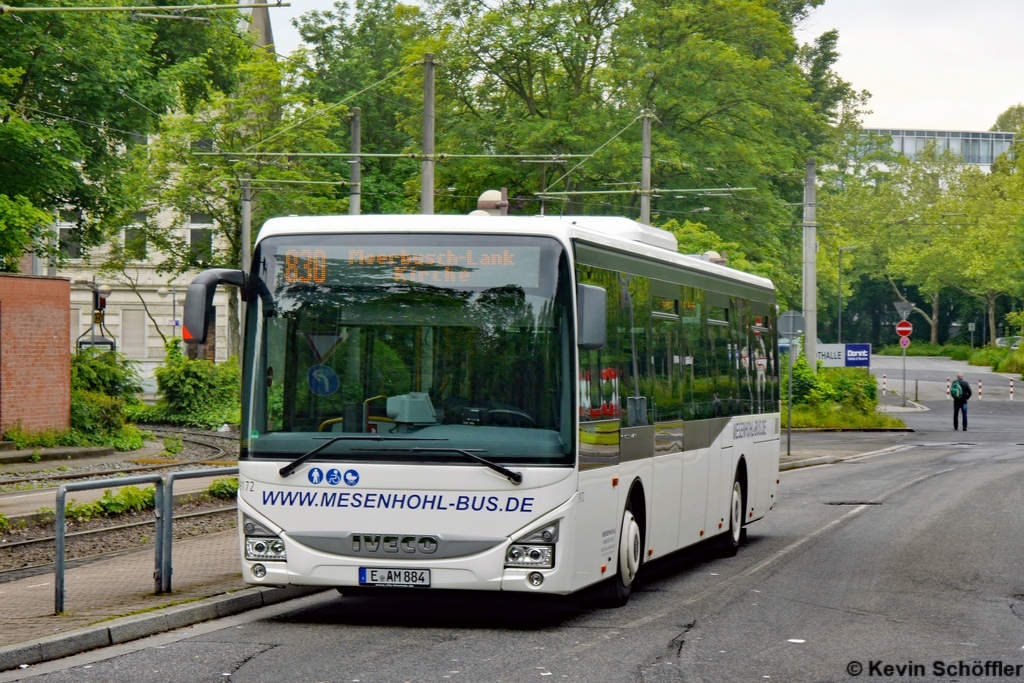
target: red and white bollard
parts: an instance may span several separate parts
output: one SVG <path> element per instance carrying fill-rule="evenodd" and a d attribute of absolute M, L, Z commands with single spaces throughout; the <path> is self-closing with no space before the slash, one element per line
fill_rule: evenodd
<path fill-rule="evenodd" d="M 981 400 L 982 398 L 982 381 L 980 378 L 978 381 L 978 399 Z"/>
<path fill-rule="evenodd" d="M 886 382 L 886 376 L 887 375 L 883 374 L 883 398 L 887 395 Z"/>
<path fill-rule="evenodd" d="M 947 379 L 947 399 L 952 397 L 951 396 L 951 380 L 948 376 Z"/>
<path fill-rule="evenodd" d="M 1009 400 L 1013 401 L 1013 380 L 1011 377 L 1009 381 L 1010 383 L 1009 396 Z"/>

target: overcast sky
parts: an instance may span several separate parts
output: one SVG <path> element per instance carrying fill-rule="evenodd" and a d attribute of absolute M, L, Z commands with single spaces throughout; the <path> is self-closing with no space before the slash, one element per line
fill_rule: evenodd
<path fill-rule="evenodd" d="M 828 0 L 807 19 L 796 35 L 804 43 L 835 27 L 840 33 L 837 72 L 858 90 L 865 89 L 873 94 L 868 107 L 874 112 L 865 119 L 866 127 L 960 130 L 988 130 L 1000 112 L 1024 99 L 1024 50 L 1020 50 L 1020 28 L 1024 22 L 1024 0 Z M 287 54 L 299 44 L 299 37 L 290 20 L 312 9 L 331 9 L 332 0 L 291 0 L 292 8 L 270 9 L 278 51 Z"/>

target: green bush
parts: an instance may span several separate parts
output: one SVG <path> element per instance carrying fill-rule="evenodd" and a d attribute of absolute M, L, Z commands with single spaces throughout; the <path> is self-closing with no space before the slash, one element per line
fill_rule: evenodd
<path fill-rule="evenodd" d="M 225 499 L 233 499 L 237 496 L 238 482 L 237 478 L 218 478 L 213 481 L 209 487 L 208 492 L 211 497 Z"/>
<path fill-rule="evenodd" d="M 71 400 L 71 428 L 86 434 L 94 435 L 115 432 L 121 429 L 125 424 L 124 401 L 118 398 L 97 392 L 84 390 L 73 390 Z"/>
<path fill-rule="evenodd" d="M 1024 351 L 1018 349 L 1018 351 L 1008 354 L 999 364 L 995 369 L 997 372 L 1006 373 L 1015 373 L 1017 374 L 1024 373 Z"/>
<path fill-rule="evenodd" d="M 241 374 L 237 358 L 231 358 L 226 362 L 218 364 L 205 360 L 190 360 L 182 353 L 179 338 L 169 339 L 166 348 L 166 361 L 164 366 L 156 369 L 155 376 L 161 397 L 155 406 L 131 406 L 127 413 L 130 419 L 149 422 L 163 422 L 205 428 L 214 428 L 226 423 L 238 423 L 240 419 L 240 386 Z"/>
<path fill-rule="evenodd" d="M 8 517 L 4 514 L 0 512 L 0 533 L 6 533 L 10 528 L 10 523 Z"/>
<path fill-rule="evenodd" d="M 793 364 L 793 406 L 801 405 L 825 407 L 835 405 L 857 412 L 864 413 L 873 411 L 877 404 L 877 383 L 873 376 L 858 368 L 819 368 L 817 373 L 812 372 L 805 358 L 801 356 Z M 782 397 L 788 397 L 788 377 L 785 373 L 782 378 Z"/>
<path fill-rule="evenodd" d="M 118 352 L 87 348 L 73 355 L 71 363 L 71 389 L 100 393 L 112 397 L 131 400 L 142 391 L 141 380 L 134 364 Z"/>
<path fill-rule="evenodd" d="M 175 437 L 165 437 L 163 441 L 166 452 L 171 455 L 175 455 L 179 453 L 183 450 L 183 442 L 181 438 Z"/>
<path fill-rule="evenodd" d="M 150 433 L 139 429 L 134 425 L 125 424 L 117 432 L 101 434 L 90 434 L 75 429 L 61 430 L 48 429 L 35 432 L 24 431 L 18 424 L 10 428 L 4 433 L 4 438 L 15 442 L 18 449 L 36 448 L 106 446 L 112 447 L 119 452 L 141 449 L 144 440 L 153 438 Z"/>
<path fill-rule="evenodd" d="M 129 512 L 146 510 L 155 508 L 155 487 L 140 489 L 134 486 L 125 486 L 116 495 L 110 490 L 105 490 L 103 496 L 97 500 L 90 503 L 78 503 L 74 500 L 69 501 L 65 507 L 65 518 L 77 521 L 87 521 L 95 517 L 117 515 Z M 48 509 L 40 509 L 40 513 L 53 513 Z"/>
<path fill-rule="evenodd" d="M 905 424 L 899 419 L 887 414 L 873 411 L 864 413 L 845 409 L 840 405 L 834 405 L 828 406 L 822 406 L 794 405 L 792 413 L 794 428 L 843 429 L 900 429 L 905 428 Z M 783 404 L 782 413 L 782 427 L 787 428 L 787 409 Z"/>
<path fill-rule="evenodd" d="M 981 366 L 989 366 L 995 369 L 1011 354 L 1010 348 L 996 347 L 986 347 L 976 350 L 970 354 L 968 361 L 970 365 Z"/>
<path fill-rule="evenodd" d="M 907 356 L 949 356 L 955 359 L 966 360 L 971 350 L 968 345 L 956 344 L 948 344 L 942 345 L 926 342 L 914 341 L 906 351 Z M 875 352 L 879 355 L 890 356 L 900 356 L 903 352 L 902 348 L 897 344 L 883 347 Z"/>

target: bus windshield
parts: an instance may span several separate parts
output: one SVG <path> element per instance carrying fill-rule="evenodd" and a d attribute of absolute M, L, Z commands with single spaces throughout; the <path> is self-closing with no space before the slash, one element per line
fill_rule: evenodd
<path fill-rule="evenodd" d="M 292 459 L 336 437 L 342 437 L 316 456 L 316 461 L 467 462 L 457 449 L 475 451 L 494 463 L 572 466 L 574 462 L 574 341 L 571 305 L 571 278 L 567 255 L 559 241 L 541 236 L 406 234 L 294 235 L 266 238 L 255 249 L 247 314 L 243 414 L 243 458 Z"/>

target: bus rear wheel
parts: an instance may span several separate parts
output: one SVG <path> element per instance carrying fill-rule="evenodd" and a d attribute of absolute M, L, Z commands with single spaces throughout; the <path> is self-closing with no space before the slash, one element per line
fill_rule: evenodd
<path fill-rule="evenodd" d="M 643 544 L 641 531 L 631 508 L 631 503 L 626 506 L 622 520 L 618 554 L 618 574 L 607 581 L 608 585 L 603 602 L 609 607 L 621 607 L 626 605 L 632 592 L 632 585 L 641 565 L 643 556 L 642 548 Z"/>
<path fill-rule="evenodd" d="M 744 493 L 742 483 L 737 479 L 732 487 L 729 516 L 730 525 L 729 530 L 722 542 L 722 555 L 728 557 L 732 557 L 736 555 L 743 540 L 745 529 L 743 525 Z"/>

